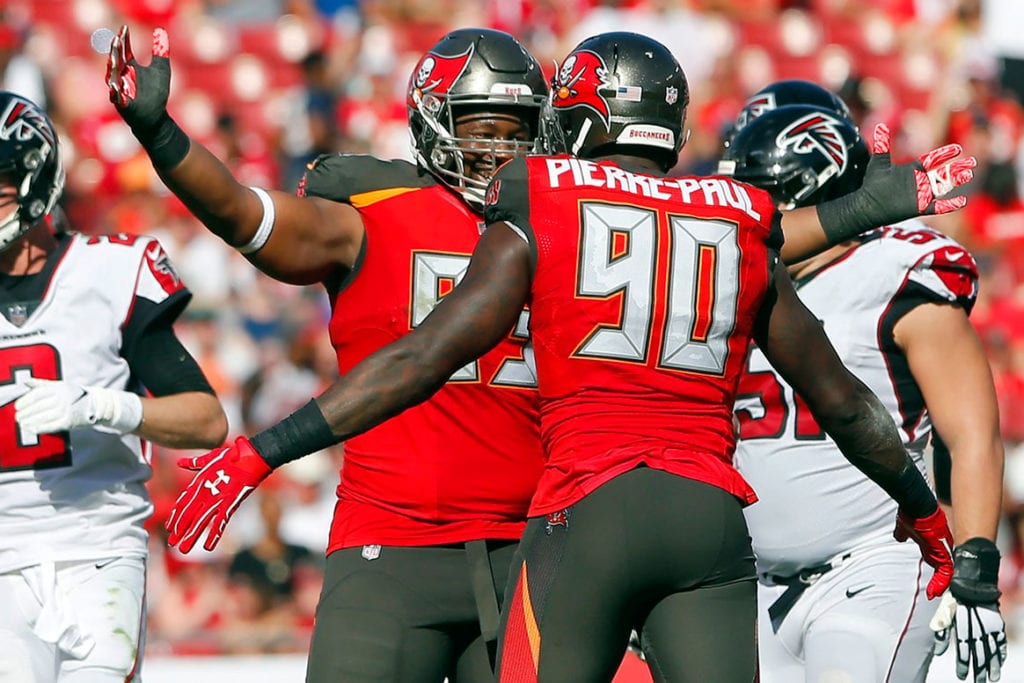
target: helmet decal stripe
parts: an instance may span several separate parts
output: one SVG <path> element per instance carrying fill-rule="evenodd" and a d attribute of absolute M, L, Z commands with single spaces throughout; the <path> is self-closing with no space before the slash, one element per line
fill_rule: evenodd
<path fill-rule="evenodd" d="M 564 60 L 556 75 L 551 97 L 552 106 L 558 110 L 565 110 L 577 107 L 584 107 L 596 112 L 608 131 L 611 125 L 609 104 L 601 90 L 614 90 L 610 82 L 608 70 L 601 56 L 590 50 L 582 49 L 575 51 Z"/>

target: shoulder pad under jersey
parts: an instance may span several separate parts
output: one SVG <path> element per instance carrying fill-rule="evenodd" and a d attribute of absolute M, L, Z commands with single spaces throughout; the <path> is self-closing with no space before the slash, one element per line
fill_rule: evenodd
<path fill-rule="evenodd" d="M 421 172 L 414 164 L 400 160 L 383 160 L 367 155 L 333 154 L 321 156 L 309 164 L 297 190 L 299 196 L 315 196 L 351 204 L 352 198 L 369 193 L 395 190 L 427 188 L 437 185 L 437 181 L 430 173 Z"/>

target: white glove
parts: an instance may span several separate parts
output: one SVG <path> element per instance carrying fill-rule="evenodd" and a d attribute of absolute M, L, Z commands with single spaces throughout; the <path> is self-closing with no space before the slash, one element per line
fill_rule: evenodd
<path fill-rule="evenodd" d="M 25 383 L 29 390 L 15 401 L 15 420 L 22 429 L 37 434 L 47 434 L 65 431 L 78 427 L 89 426 L 108 427 L 122 434 L 136 430 L 142 422 L 142 407 L 140 397 L 135 393 L 98 387 L 84 387 L 69 382 L 45 380 L 30 378 Z"/>
<path fill-rule="evenodd" d="M 949 647 L 951 630 L 954 634 L 957 642 L 956 655 L 956 671 L 959 680 L 966 680 L 969 671 L 973 671 L 975 683 L 982 683 L 1000 681 L 1001 667 L 1006 658 L 1008 649 L 1004 623 L 997 604 L 979 605 L 962 605 L 947 591 L 943 596 L 939 606 L 930 623 L 930 627 L 935 633 L 934 654 L 939 657 Z"/>

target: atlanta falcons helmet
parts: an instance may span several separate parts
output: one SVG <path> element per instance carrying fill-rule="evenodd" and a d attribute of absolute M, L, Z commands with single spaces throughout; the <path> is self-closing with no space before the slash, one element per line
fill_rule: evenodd
<path fill-rule="evenodd" d="M 64 174 L 54 127 L 42 109 L 27 99 L 8 91 L 0 91 L 0 179 L 14 186 L 12 194 L 0 195 L 0 250 L 7 248 L 53 209 L 63 190 Z"/>
<path fill-rule="evenodd" d="M 838 95 L 811 81 L 795 79 L 775 81 L 763 88 L 749 98 L 738 115 L 728 136 L 730 140 L 752 121 L 767 112 L 783 106 L 800 104 L 817 106 L 829 110 L 847 120 L 851 120 L 851 114 L 846 104 Z"/>
<path fill-rule="evenodd" d="M 669 50 L 659 42 L 639 34 L 624 32 L 610 32 L 591 37 L 578 44 L 559 66 L 553 80 L 549 100 L 542 118 L 542 140 L 548 153 L 567 153 L 586 158 L 616 153 L 635 154 L 655 159 L 666 171 L 676 164 L 679 152 L 686 140 L 683 129 L 689 98 L 688 83 L 682 68 Z"/>
<path fill-rule="evenodd" d="M 738 133 L 720 161 L 718 172 L 768 191 L 781 209 L 789 209 L 812 205 L 847 194 L 860 186 L 870 154 L 866 144 L 852 123 L 831 110 L 809 105 L 788 105 L 765 113 L 752 121 Z"/>
<path fill-rule="evenodd" d="M 407 91 L 407 109 L 414 153 L 418 163 L 460 194 L 472 206 L 481 207 L 489 178 L 473 178 L 467 173 L 465 153 L 480 153 L 482 140 L 455 137 L 455 119 L 466 111 L 512 111 L 529 125 L 531 136 L 537 136 L 540 109 L 547 96 L 547 84 L 538 61 L 513 37 L 505 32 L 481 28 L 458 29 L 447 34 L 420 59 L 409 80 Z M 535 138 L 527 141 L 505 140 L 489 140 L 494 157 L 518 156 L 535 150 Z"/>

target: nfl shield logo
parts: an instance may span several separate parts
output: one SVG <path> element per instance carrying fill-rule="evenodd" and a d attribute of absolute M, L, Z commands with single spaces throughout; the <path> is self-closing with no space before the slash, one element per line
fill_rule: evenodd
<path fill-rule="evenodd" d="M 16 326 L 20 327 L 24 324 L 27 318 L 27 307 L 17 302 L 16 304 L 12 304 L 7 307 L 6 316 L 9 321 Z"/>
<path fill-rule="evenodd" d="M 377 544 L 363 545 L 361 554 L 363 558 L 369 561 L 375 560 L 380 556 L 381 550 L 381 545 Z"/>
<path fill-rule="evenodd" d="M 678 97 L 678 91 L 676 87 L 670 86 L 666 88 L 665 95 L 665 100 L 669 105 L 673 104 L 677 101 Z"/>

